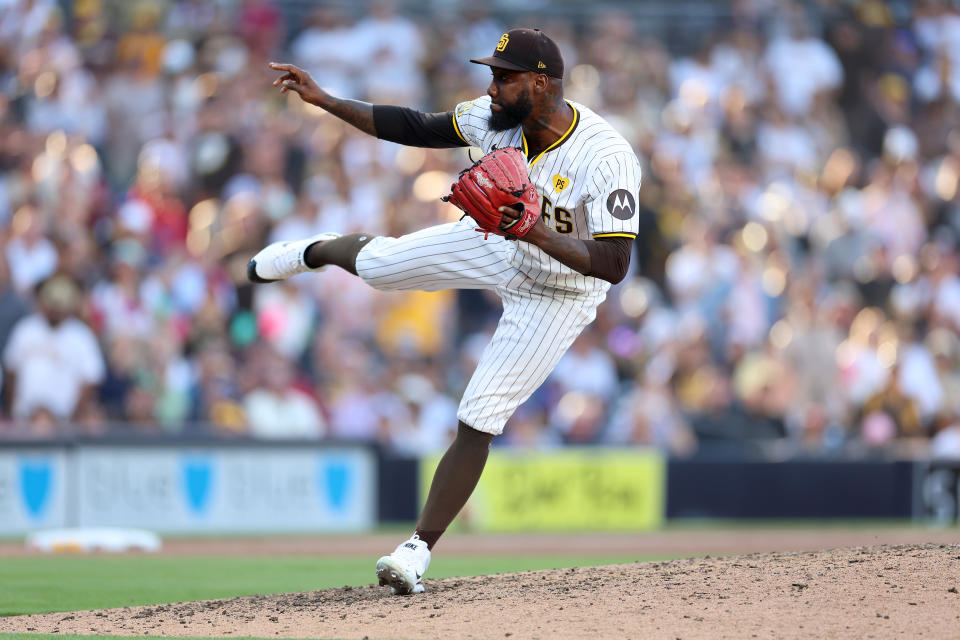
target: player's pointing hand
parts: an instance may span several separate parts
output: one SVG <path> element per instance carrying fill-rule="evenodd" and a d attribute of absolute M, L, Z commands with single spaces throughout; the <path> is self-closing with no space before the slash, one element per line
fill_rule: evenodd
<path fill-rule="evenodd" d="M 324 96 L 324 92 L 320 89 L 308 72 L 292 64 L 270 62 L 269 67 L 274 70 L 283 71 L 282 75 L 273 82 L 273 86 L 279 86 L 282 94 L 290 90 L 294 91 L 300 95 L 301 99 L 311 104 L 318 105 Z"/>

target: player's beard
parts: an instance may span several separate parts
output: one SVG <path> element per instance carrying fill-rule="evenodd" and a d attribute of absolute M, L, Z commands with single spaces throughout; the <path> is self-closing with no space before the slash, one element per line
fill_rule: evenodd
<path fill-rule="evenodd" d="M 502 109 L 498 112 L 491 111 L 488 121 L 489 128 L 493 131 L 502 131 L 515 128 L 523 123 L 529 116 L 534 108 L 528 91 L 524 91 L 517 98 L 516 102 L 513 105 L 501 104 Z"/>

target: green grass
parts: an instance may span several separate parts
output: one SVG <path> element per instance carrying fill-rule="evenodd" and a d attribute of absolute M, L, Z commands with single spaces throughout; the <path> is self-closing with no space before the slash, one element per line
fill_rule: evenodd
<path fill-rule="evenodd" d="M 313 556 L 241 557 L 177 556 L 133 556 L 31 556 L 0 559 L 0 616 L 143 605 L 229 597 L 259 593 L 281 593 L 370 584 L 373 580 L 373 565 L 369 556 L 318 557 Z M 440 556 L 431 564 L 429 578 L 439 578 L 578 566 L 593 566 L 656 559 L 667 559 L 624 555 L 600 555 L 580 556 L 559 555 L 555 556 L 500 556 L 494 557 Z"/>

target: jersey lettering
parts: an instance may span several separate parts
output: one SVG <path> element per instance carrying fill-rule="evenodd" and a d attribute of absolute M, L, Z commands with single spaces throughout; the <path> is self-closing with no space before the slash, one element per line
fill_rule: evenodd
<path fill-rule="evenodd" d="M 563 207 L 555 207 L 552 201 L 545 196 L 541 196 L 541 214 L 545 224 L 549 223 L 552 217 L 554 222 L 554 229 L 559 233 L 568 234 L 573 232 L 572 213 Z"/>
<path fill-rule="evenodd" d="M 566 209 L 561 207 L 557 207 L 554 209 L 555 229 L 558 233 L 564 234 L 568 234 L 573 231 L 572 214 Z"/>
<path fill-rule="evenodd" d="M 549 221 L 552 215 L 553 205 L 551 200 L 545 196 L 541 196 L 541 214 L 543 219 L 545 223 Z"/>

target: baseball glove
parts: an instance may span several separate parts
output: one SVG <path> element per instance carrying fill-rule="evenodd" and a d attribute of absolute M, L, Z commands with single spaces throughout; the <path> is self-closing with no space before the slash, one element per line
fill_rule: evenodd
<path fill-rule="evenodd" d="M 485 234 L 492 233 L 514 239 L 523 237 L 533 228 L 541 214 L 539 196 L 528 174 L 526 161 L 521 150 L 513 147 L 494 150 L 460 173 L 458 181 L 451 186 L 451 194 L 442 199 L 455 205 L 474 219 Z M 500 206 L 508 206 L 518 211 L 520 215 L 516 220 L 505 220 L 499 210 Z"/>

